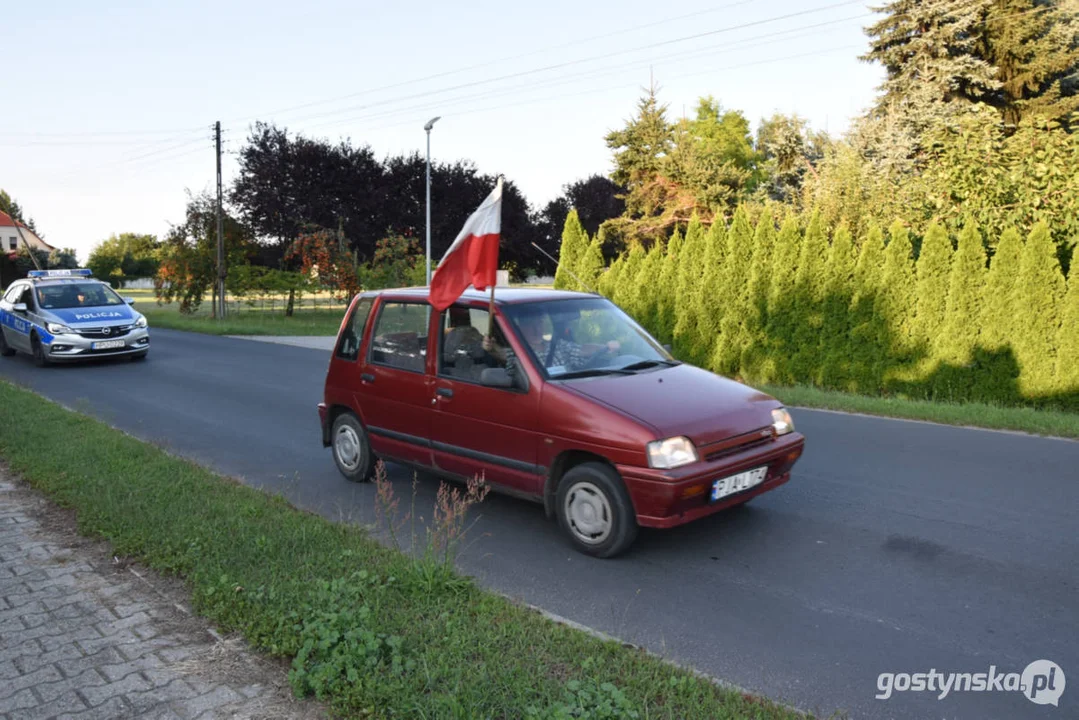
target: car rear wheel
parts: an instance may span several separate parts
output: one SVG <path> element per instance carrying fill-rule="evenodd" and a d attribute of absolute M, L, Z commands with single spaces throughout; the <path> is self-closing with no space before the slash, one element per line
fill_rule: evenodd
<path fill-rule="evenodd" d="M 632 503 L 620 478 L 612 468 L 596 461 L 575 466 L 566 473 L 559 484 L 557 495 L 557 514 L 560 526 L 578 550 L 589 555 L 605 558 L 615 557 L 631 545 L 637 535 L 638 527 Z"/>
<path fill-rule="evenodd" d="M 38 336 L 36 334 L 31 337 L 32 352 L 33 360 L 38 367 L 46 367 L 50 365 L 50 361 Z"/>
<path fill-rule="evenodd" d="M 0 356 L 9 357 L 16 355 L 16 350 L 8 345 L 2 331 L 0 331 Z"/>
<path fill-rule="evenodd" d="M 369 480 L 373 472 L 374 460 L 366 432 L 354 414 L 344 413 L 335 418 L 331 431 L 331 445 L 335 462 L 340 472 L 349 480 L 355 482 L 363 482 Z"/>

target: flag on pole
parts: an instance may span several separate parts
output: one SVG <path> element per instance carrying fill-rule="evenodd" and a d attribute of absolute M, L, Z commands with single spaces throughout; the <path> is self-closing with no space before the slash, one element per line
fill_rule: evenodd
<path fill-rule="evenodd" d="M 481 291 L 496 284 L 500 233 L 502 182 L 501 176 L 494 190 L 468 219 L 457 237 L 439 263 L 432 279 L 429 291 L 429 303 L 440 312 L 454 303 L 470 285 Z"/>

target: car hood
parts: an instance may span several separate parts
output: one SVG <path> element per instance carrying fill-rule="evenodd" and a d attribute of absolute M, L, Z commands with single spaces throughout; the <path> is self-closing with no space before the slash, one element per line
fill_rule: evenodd
<path fill-rule="evenodd" d="M 772 425 L 771 409 L 781 406 L 779 402 L 768 395 L 739 383 L 692 366 L 684 365 L 622 376 L 609 376 L 572 382 L 574 390 L 627 414 L 655 428 L 661 437 L 687 436 L 699 447 Z"/>
<path fill-rule="evenodd" d="M 55 309 L 47 312 L 58 320 L 57 321 L 67 325 L 75 326 L 90 325 L 97 326 L 104 325 L 123 324 L 127 322 L 132 322 L 138 317 L 129 306 L 110 306 L 112 307 L 90 308 Z"/>

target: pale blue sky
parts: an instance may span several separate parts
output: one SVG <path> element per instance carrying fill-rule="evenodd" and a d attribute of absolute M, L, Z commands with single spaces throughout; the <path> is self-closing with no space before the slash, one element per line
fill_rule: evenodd
<path fill-rule="evenodd" d="M 537 206 L 557 195 L 562 184 L 611 166 L 603 135 L 624 122 L 652 71 L 673 117 L 690 111 L 699 96 L 712 94 L 727 108 L 743 110 L 752 123 L 776 111 L 798 113 L 816 127 L 838 133 L 871 102 L 883 71 L 856 60 L 867 44 L 862 29 L 872 17 L 864 1 L 820 0 L 655 0 L 507 2 L 485 1 L 382 3 L 311 0 L 304 2 L 103 0 L 93 3 L 45 1 L 6 4 L 3 20 L 7 63 L 0 121 L 0 184 L 28 210 L 51 244 L 75 247 L 83 260 L 92 245 L 116 231 L 163 233 L 184 214 L 185 192 L 212 188 L 215 174 L 210 125 L 220 118 L 225 128 L 226 150 L 236 151 L 254 119 L 269 120 L 307 134 L 370 144 L 378 156 L 424 149 L 424 121 L 441 114 L 431 139 L 435 159 L 472 158 L 483 172 L 505 172 Z M 234 156 L 225 156 L 225 183 L 235 175 Z"/>

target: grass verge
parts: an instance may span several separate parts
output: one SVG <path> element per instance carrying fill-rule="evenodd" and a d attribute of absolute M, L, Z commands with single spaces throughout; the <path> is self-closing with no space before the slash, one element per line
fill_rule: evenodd
<path fill-rule="evenodd" d="M 291 507 L 284 500 L 238 484 L 10 384 L 0 382 L 0 453 L 15 472 L 60 504 L 75 510 L 80 531 L 107 539 L 117 551 L 187 580 L 195 608 L 224 630 L 242 633 L 257 649 L 292 659 L 290 680 L 297 693 L 317 695 L 345 716 L 452 718 L 795 718 L 793 711 L 722 688 L 639 651 L 564 627 L 481 589 L 451 572 L 437 572 L 373 540 L 362 529 L 334 523 Z"/>
<path fill-rule="evenodd" d="M 146 315 L 152 329 L 156 327 L 219 335 L 333 336 L 337 334 L 345 309 L 296 310 L 292 317 L 286 317 L 281 311 L 267 312 L 253 310 L 236 313 L 221 321 L 202 314 L 184 315 L 173 309 L 158 309 L 151 307 L 139 307 L 139 311 Z"/>
<path fill-rule="evenodd" d="M 788 405 L 868 414 L 888 417 L 928 421 L 951 425 L 1018 431 L 1036 434 L 1079 439 L 1079 414 L 1060 411 L 998 406 L 979 403 L 951 403 L 890 397 L 875 397 L 838 392 L 803 386 L 783 387 L 771 386 L 758 387 Z"/>

